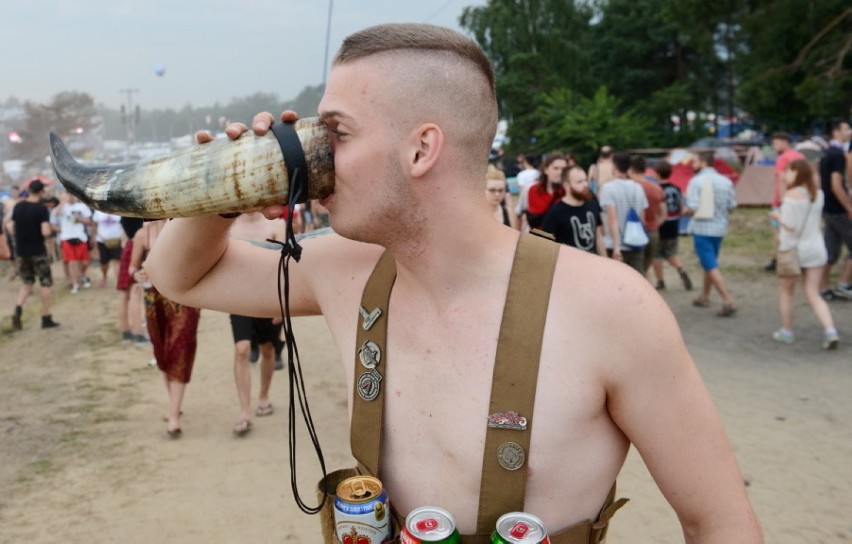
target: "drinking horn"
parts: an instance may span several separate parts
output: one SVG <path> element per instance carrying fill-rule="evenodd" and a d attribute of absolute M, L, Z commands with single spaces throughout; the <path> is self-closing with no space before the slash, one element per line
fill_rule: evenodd
<path fill-rule="evenodd" d="M 220 138 L 206 144 L 192 146 L 167 155 L 128 164 L 100 166 L 84 166 L 72 157 L 58 135 L 50 133 L 50 154 L 57 177 L 67 190 L 93 209 L 128 217 L 159 218 L 183 217 L 257 210 L 270 205 L 288 203 L 291 177 L 301 165 L 305 189 L 298 200 L 320 199 L 331 194 L 334 186 L 334 169 L 331 145 L 325 126 L 316 117 L 299 120 L 283 133 L 297 136 L 304 158 L 293 141 L 281 143 L 272 130 L 261 137 L 249 131 L 236 140 Z M 276 125 L 279 136 L 283 131 Z"/>

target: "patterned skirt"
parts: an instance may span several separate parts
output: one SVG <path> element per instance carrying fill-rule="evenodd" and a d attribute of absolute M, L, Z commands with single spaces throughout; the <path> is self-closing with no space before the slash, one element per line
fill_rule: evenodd
<path fill-rule="evenodd" d="M 153 287 L 145 288 L 145 306 L 148 330 L 158 368 L 166 374 L 169 380 L 185 383 L 189 383 L 191 376 L 197 344 L 197 329 L 200 316 L 200 309 L 175 303 L 163 296 Z"/>
<path fill-rule="evenodd" d="M 129 268 L 133 246 L 133 240 L 127 240 L 121 254 L 121 259 L 120 257 L 116 289 L 122 291 L 129 290 L 135 280 L 129 275 Z"/>

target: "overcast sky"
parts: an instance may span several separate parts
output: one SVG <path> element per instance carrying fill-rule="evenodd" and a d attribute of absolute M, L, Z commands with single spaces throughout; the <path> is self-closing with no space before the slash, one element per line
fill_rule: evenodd
<path fill-rule="evenodd" d="M 208 106 L 259 92 L 275 93 L 283 100 L 294 98 L 305 86 L 322 83 L 329 0 L 2 0 L 0 10 L 0 102 L 10 97 L 46 103 L 58 92 L 74 90 L 91 94 L 97 103 L 116 108 L 127 101 L 121 89 L 139 89 L 132 99 L 144 108 L 180 108 L 187 104 Z M 333 0 L 329 57 L 333 55 L 346 35 L 368 26 L 389 22 L 426 22 L 458 29 L 458 19 L 465 6 L 486 4 L 485 0 Z M 155 72 L 157 65 L 166 67 L 161 78 Z"/>

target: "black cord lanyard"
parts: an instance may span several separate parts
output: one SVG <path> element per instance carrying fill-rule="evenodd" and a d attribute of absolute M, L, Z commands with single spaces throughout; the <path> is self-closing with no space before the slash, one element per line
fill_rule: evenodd
<path fill-rule="evenodd" d="M 279 142 L 290 179 L 285 241 L 267 240 L 281 246 L 277 287 L 288 359 L 287 363 L 289 391 L 288 422 L 289 455 L 291 483 L 294 499 L 301 510 L 309 515 L 321 512 L 326 500 L 326 493 L 317 507 L 308 506 L 303 500 L 299 492 L 296 477 L 296 401 L 297 397 L 304 422 L 318 458 L 322 470 L 323 480 L 327 476 L 324 458 L 312 418 L 307 398 L 298 350 L 291 322 L 289 288 L 289 266 L 292 258 L 298 263 L 301 257 L 302 248 L 297 242 L 293 228 L 293 218 L 295 207 L 307 190 L 307 166 L 302 147 L 292 123 L 279 123 L 272 124 L 271 129 Z"/>

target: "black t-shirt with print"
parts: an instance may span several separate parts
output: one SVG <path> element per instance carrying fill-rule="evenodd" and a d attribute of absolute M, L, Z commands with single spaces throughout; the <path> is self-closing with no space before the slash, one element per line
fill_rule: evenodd
<path fill-rule="evenodd" d="M 586 251 L 597 253 L 596 228 L 602 225 L 600 204 L 593 199 L 585 202 L 580 206 L 571 206 L 560 200 L 550 208 L 545 216 L 541 229 L 554 235 L 558 242 Z"/>

